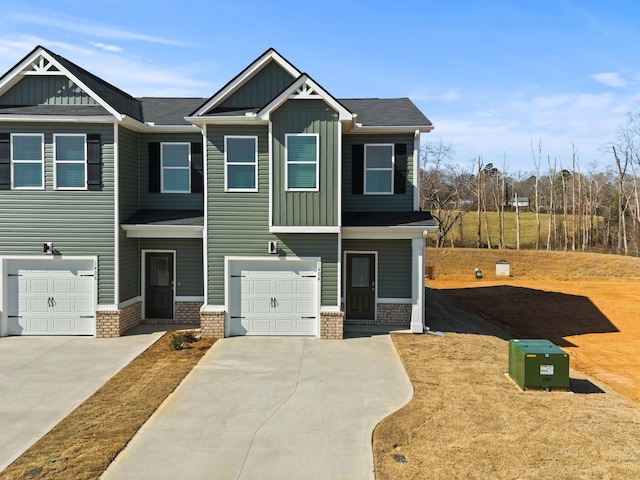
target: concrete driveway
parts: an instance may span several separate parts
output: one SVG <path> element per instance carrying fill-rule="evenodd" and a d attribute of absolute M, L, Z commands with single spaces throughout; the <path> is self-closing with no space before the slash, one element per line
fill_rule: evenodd
<path fill-rule="evenodd" d="M 219 340 L 176 390 L 154 414 L 105 472 L 102 479 L 258 479 L 348 479 L 374 479 L 371 439 L 374 427 L 382 419 L 405 404 L 412 397 L 412 388 L 388 334 L 335 341 L 296 337 L 261 337 L 229 338 Z"/>
<path fill-rule="evenodd" d="M 99 339 L 91 337 L 0 337 L 0 472 L 37 440 L 50 430 L 116 373 L 161 336 L 162 332 L 109 339 Z"/>

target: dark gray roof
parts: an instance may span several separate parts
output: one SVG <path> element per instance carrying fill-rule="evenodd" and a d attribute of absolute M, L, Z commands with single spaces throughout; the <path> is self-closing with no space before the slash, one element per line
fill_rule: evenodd
<path fill-rule="evenodd" d="M 340 103 L 345 106 L 348 110 L 357 115 L 356 122 L 360 123 L 364 126 L 404 126 L 421 127 L 433 126 L 428 119 L 415 105 L 410 99 L 406 98 L 385 99 L 375 98 L 362 98 L 360 99 L 339 99 Z"/>
<path fill-rule="evenodd" d="M 141 103 L 143 116 L 145 122 L 152 122 L 158 125 L 191 125 L 183 118 L 202 105 L 207 100 L 204 98 L 171 98 L 149 97 L 143 97 L 138 99 Z"/>
<path fill-rule="evenodd" d="M 204 116 L 244 116 L 248 113 L 256 113 L 261 109 L 256 107 L 239 109 L 240 108 L 233 108 L 217 107 L 207 112 Z"/>
<path fill-rule="evenodd" d="M 84 116 L 111 115 L 104 107 L 97 105 L 33 105 L 31 106 L 0 106 L 0 114 L 38 115 L 63 115 Z"/>
<path fill-rule="evenodd" d="M 62 57 L 42 47 L 42 48 L 53 57 L 66 69 L 82 82 L 119 113 L 127 115 L 139 121 L 143 121 L 142 110 L 140 102 L 125 92 L 112 85 Z"/>
<path fill-rule="evenodd" d="M 149 209 L 137 210 L 133 215 L 123 222 L 123 224 L 132 225 L 141 225 L 160 226 L 164 225 L 175 226 L 204 226 L 204 210 L 171 210 Z"/>
<path fill-rule="evenodd" d="M 408 227 L 419 226 L 424 227 L 436 225 L 430 212 L 418 211 L 411 211 L 409 212 L 343 212 L 342 217 L 342 225 L 345 227 L 365 227 L 388 226 Z"/>

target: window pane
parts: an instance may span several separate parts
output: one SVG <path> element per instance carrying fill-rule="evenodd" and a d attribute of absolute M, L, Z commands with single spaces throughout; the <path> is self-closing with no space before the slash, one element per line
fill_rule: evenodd
<path fill-rule="evenodd" d="M 317 152 L 316 145 L 316 136 L 289 136 L 287 139 L 287 157 L 289 162 L 293 161 L 316 162 L 317 158 L 316 157 Z"/>
<path fill-rule="evenodd" d="M 164 169 L 163 174 L 163 191 L 185 192 L 189 192 L 190 190 L 189 170 L 185 169 Z"/>
<path fill-rule="evenodd" d="M 367 146 L 366 155 L 366 168 L 392 168 L 393 164 L 392 163 L 392 146 L 388 145 L 389 146 Z"/>
<path fill-rule="evenodd" d="M 369 270 L 370 264 L 369 258 L 357 257 L 352 257 L 351 267 L 351 287 L 360 288 L 370 287 L 370 279 L 369 281 L 370 274 Z"/>
<path fill-rule="evenodd" d="M 375 170 L 371 171 L 366 171 L 366 193 L 392 193 L 392 187 L 391 183 L 392 177 L 392 172 L 385 170 Z"/>
<path fill-rule="evenodd" d="M 253 189 L 256 187 L 255 174 L 255 167 L 252 165 L 229 165 L 228 169 L 227 188 L 232 189 Z"/>
<path fill-rule="evenodd" d="M 80 136 L 55 136 L 55 142 L 56 160 L 81 161 L 85 161 L 84 148 L 84 137 Z"/>
<path fill-rule="evenodd" d="M 236 162 L 248 162 L 255 163 L 256 158 L 255 154 L 256 150 L 256 143 L 254 138 L 227 138 L 227 162 L 231 163 Z"/>
<path fill-rule="evenodd" d="M 171 283 L 169 258 L 165 256 L 152 256 L 150 263 L 151 272 L 150 273 L 150 286 L 155 287 L 168 287 Z"/>
<path fill-rule="evenodd" d="M 85 188 L 85 163 L 58 163 L 56 166 L 56 184 L 58 188 Z"/>
<path fill-rule="evenodd" d="M 163 167 L 189 167 L 189 161 L 190 145 L 184 144 L 162 144 L 162 163 Z"/>
<path fill-rule="evenodd" d="M 13 144 L 13 160 L 42 160 L 42 137 L 38 136 L 20 136 L 12 136 Z"/>
<path fill-rule="evenodd" d="M 288 164 L 288 188 L 293 189 L 316 189 L 316 164 Z"/>
<path fill-rule="evenodd" d="M 38 162 L 39 163 L 14 163 L 14 187 L 42 187 L 42 164 Z"/>

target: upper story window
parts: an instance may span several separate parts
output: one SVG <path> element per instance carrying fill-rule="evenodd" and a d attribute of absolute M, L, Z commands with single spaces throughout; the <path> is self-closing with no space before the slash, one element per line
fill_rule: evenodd
<path fill-rule="evenodd" d="M 44 135 L 40 134 L 11 134 L 11 144 L 12 188 L 17 189 L 40 189 L 44 188 Z"/>
<path fill-rule="evenodd" d="M 87 181 L 87 176 L 86 159 L 87 155 L 86 140 L 86 135 L 82 134 L 55 134 L 54 139 L 55 189 L 86 189 Z"/>
<path fill-rule="evenodd" d="M 190 156 L 191 144 L 186 142 L 182 143 L 161 143 L 161 193 L 190 193 L 191 179 L 191 160 Z"/>
<path fill-rule="evenodd" d="M 224 140 L 225 176 L 225 191 L 258 191 L 257 177 L 258 177 L 258 136 L 225 136 Z"/>
<path fill-rule="evenodd" d="M 366 144 L 364 150 L 364 194 L 394 194 L 394 144 Z"/>
<path fill-rule="evenodd" d="M 286 172 L 286 187 L 287 191 L 318 191 L 319 177 L 319 138 L 318 134 L 286 134 Z"/>

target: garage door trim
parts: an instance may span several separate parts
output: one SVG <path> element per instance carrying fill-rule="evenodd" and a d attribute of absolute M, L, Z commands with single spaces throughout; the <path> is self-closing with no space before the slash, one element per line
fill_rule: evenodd
<path fill-rule="evenodd" d="M 97 256 L 66 256 L 58 255 L 52 256 L 22 255 L 0 256 L 0 337 L 8 335 L 9 319 L 9 314 L 8 310 L 10 306 L 8 289 L 9 285 L 8 280 L 11 270 L 20 267 L 20 262 L 37 262 L 43 265 L 47 265 L 50 261 L 52 267 L 60 266 L 67 262 L 87 262 L 86 269 L 84 267 L 79 270 L 93 270 L 92 305 L 93 316 L 92 325 L 92 331 L 87 335 L 95 335 L 96 329 L 96 318 L 98 289 L 97 284 L 98 279 L 97 264 L 98 261 Z"/>
<path fill-rule="evenodd" d="M 314 263 L 316 272 L 315 296 L 314 303 L 316 320 L 313 333 L 316 337 L 320 337 L 320 320 L 321 298 L 321 257 L 266 257 L 262 256 L 258 257 L 254 256 L 245 257 L 237 256 L 229 256 L 225 258 L 225 311 L 227 312 L 225 316 L 225 337 L 230 335 L 231 329 L 231 303 L 232 299 L 231 284 L 232 267 L 239 263 L 256 262 L 266 264 L 280 262 L 295 262 Z"/>

